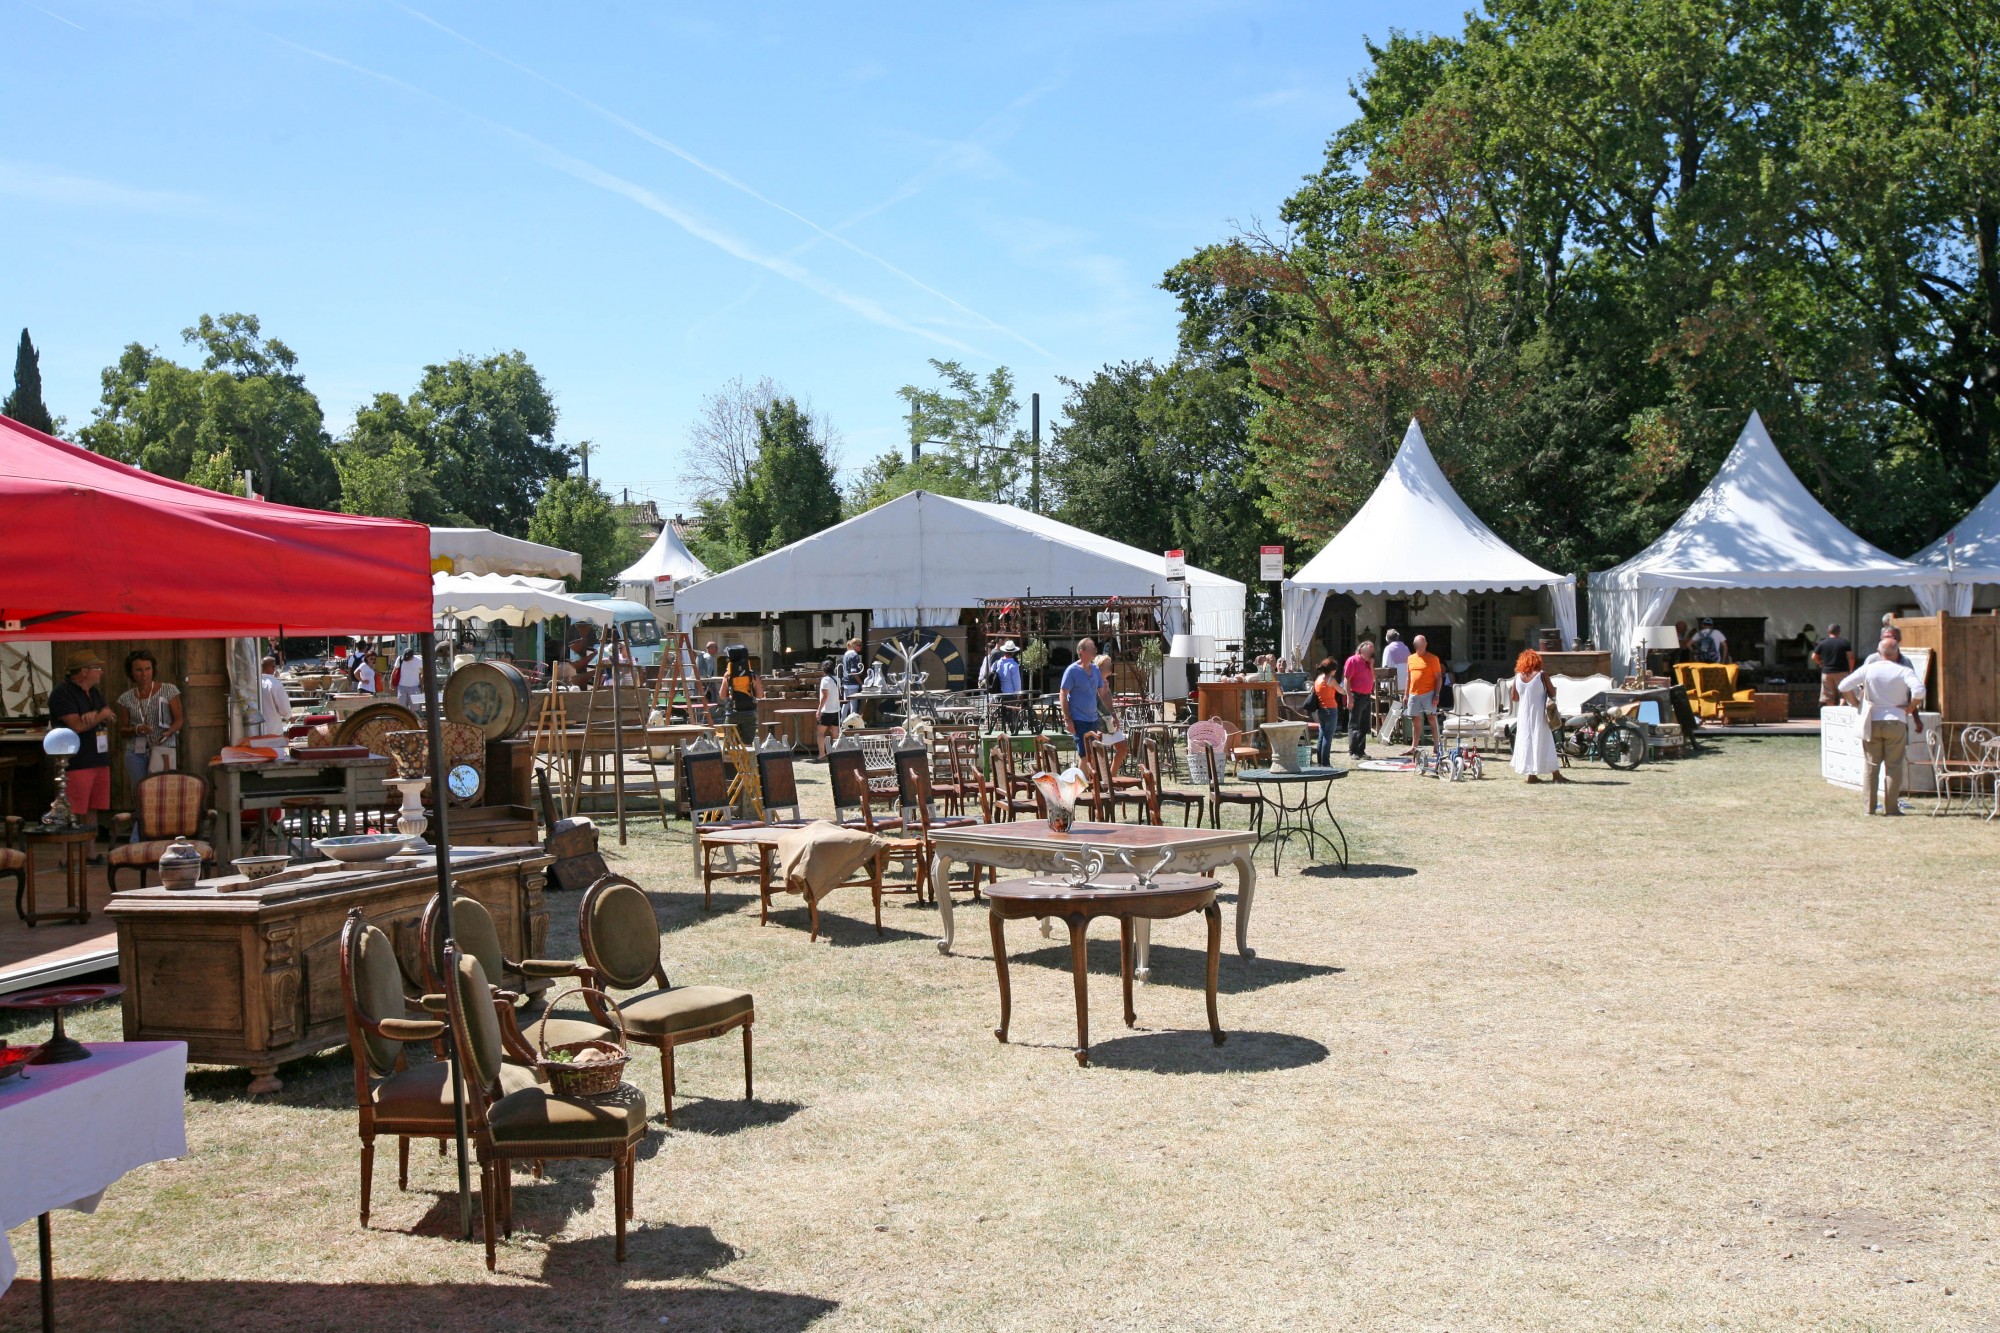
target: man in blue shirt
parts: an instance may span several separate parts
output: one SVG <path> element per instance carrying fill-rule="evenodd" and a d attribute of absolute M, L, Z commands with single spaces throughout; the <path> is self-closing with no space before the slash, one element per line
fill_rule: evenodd
<path fill-rule="evenodd" d="M 1084 755 L 1083 737 L 1089 732 L 1102 732 L 1100 700 L 1107 692 L 1102 674 L 1095 665 L 1097 650 L 1094 640 L 1085 637 L 1077 643 L 1077 659 L 1064 670 L 1060 686 L 1060 706 L 1066 727 L 1077 742 L 1079 757 Z"/>
<path fill-rule="evenodd" d="M 1019 648 L 1014 640 L 1009 639 L 1002 643 L 998 650 L 999 656 L 993 665 L 991 674 L 993 690 L 1003 695 L 1016 695 L 1022 692 L 1021 668 L 1018 660 Z"/>

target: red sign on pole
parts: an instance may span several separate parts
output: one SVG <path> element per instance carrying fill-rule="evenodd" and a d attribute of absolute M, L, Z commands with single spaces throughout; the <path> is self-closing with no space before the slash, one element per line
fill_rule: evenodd
<path fill-rule="evenodd" d="M 1284 547 L 1280 545 L 1260 545 L 1260 578 L 1265 581 L 1282 581 L 1284 577 Z"/>
<path fill-rule="evenodd" d="M 1169 580 L 1180 580 L 1186 578 L 1185 552 L 1179 548 L 1165 551 L 1165 577 Z"/>

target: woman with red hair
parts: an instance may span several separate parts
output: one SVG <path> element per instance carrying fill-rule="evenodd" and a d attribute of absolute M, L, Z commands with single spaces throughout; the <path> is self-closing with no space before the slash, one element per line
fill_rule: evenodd
<path fill-rule="evenodd" d="M 1555 782 L 1565 783 L 1569 780 L 1561 773 L 1560 758 L 1547 715 L 1548 693 L 1541 654 L 1528 648 L 1517 659 L 1516 674 L 1508 686 L 1516 703 L 1516 722 L 1512 760 L 1512 768 L 1530 783 L 1539 783 L 1545 773 Z"/>

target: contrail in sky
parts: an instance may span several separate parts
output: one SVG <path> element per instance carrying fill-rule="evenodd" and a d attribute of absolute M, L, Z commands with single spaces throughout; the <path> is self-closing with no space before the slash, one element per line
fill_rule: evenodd
<path fill-rule="evenodd" d="M 874 323 L 938 343 L 971 355 L 980 355 L 977 349 L 939 332 L 914 324 L 888 311 L 874 301 L 847 292 L 786 257 L 768 255 L 736 237 L 705 222 L 652 191 L 559 150 L 537 138 L 459 106 L 442 97 L 396 77 L 272 34 L 265 35 L 303 54 L 397 88 L 437 104 L 516 141 L 546 165 L 586 183 L 621 196 L 672 222 L 689 234 L 740 259 L 790 279 Z"/>
<path fill-rule="evenodd" d="M 811 229 L 818 235 L 866 259 L 984 325 L 1015 340 L 1052 361 L 1055 355 L 1028 337 L 970 307 L 887 260 L 766 195 L 748 183 L 564 85 L 450 27 L 419 10 L 399 5 L 406 13 L 467 46 L 547 86 L 636 137 L 675 156 L 699 170 Z M 888 204 L 859 213 L 855 220 L 873 215 Z M 1044 89 L 1010 105 L 1009 110 L 1016 109 Z M 935 173 L 935 168 L 915 179 L 924 182 Z M 891 203 L 909 196 L 899 193 Z"/>

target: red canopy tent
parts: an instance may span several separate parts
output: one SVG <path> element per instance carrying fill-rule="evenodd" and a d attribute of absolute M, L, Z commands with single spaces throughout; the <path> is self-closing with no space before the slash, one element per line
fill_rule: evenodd
<path fill-rule="evenodd" d="M 419 523 L 301 509 L 219 494 L 121 464 L 0 415 L 0 641 L 129 638 L 224 638 L 357 632 L 419 634 L 422 649 L 434 793 L 445 790 L 435 663 L 429 529 Z M 448 802 L 434 805 L 434 837 L 444 930 L 452 931 Z M 460 1113 L 458 1137 L 462 1231 L 470 1237 L 468 1165 L 459 1070 L 454 1062 L 452 1082 Z"/>
<path fill-rule="evenodd" d="M 428 529 L 422 524 L 301 509 L 224 495 L 129 467 L 0 416 L 0 638 L 44 640 L 167 637 L 246 637 L 278 634 L 426 632 L 433 627 Z"/>

